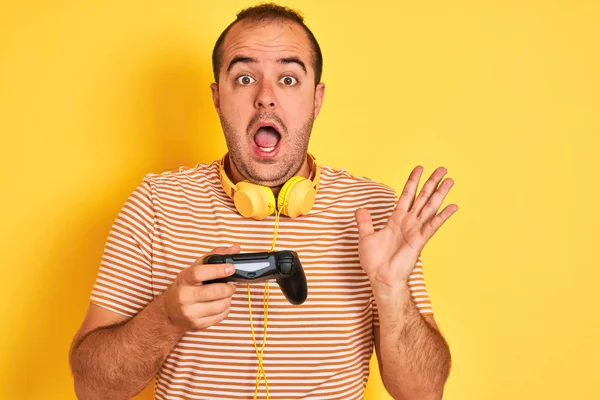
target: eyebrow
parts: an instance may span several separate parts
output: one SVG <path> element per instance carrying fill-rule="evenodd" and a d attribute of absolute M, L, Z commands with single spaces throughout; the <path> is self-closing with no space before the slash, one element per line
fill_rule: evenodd
<path fill-rule="evenodd" d="M 231 61 L 228 66 L 227 70 L 228 74 L 234 66 L 239 63 L 247 63 L 245 64 L 254 63 L 258 63 L 257 59 L 251 57 L 241 56 L 235 56 Z M 307 74 L 307 70 L 305 64 L 299 58 L 295 57 L 289 57 L 287 58 L 283 58 L 278 60 L 279 63 L 286 64 L 296 64 L 301 67 L 305 74 Z"/>
<path fill-rule="evenodd" d="M 234 66 L 239 63 L 255 63 L 259 62 L 255 59 L 250 57 L 239 56 L 237 56 L 233 58 L 229 64 L 227 71 L 229 73 Z"/>
<path fill-rule="evenodd" d="M 281 63 L 286 64 L 290 64 L 294 63 L 300 66 L 304 72 L 306 74 L 307 74 L 307 70 L 305 64 L 299 58 L 295 57 L 290 57 L 288 58 L 284 58 L 277 60 Z"/>

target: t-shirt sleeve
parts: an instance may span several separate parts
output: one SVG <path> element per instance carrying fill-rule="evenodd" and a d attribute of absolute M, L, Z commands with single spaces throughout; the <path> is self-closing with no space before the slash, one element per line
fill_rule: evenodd
<path fill-rule="evenodd" d="M 412 298 L 417 308 L 422 315 L 433 315 L 433 309 L 428 294 L 425 280 L 421 255 L 420 254 L 409 278 L 408 284 Z M 376 230 L 383 228 L 387 220 L 391 215 L 397 203 L 398 197 L 394 195 L 394 201 L 388 205 L 387 210 L 381 219 L 377 220 L 374 217 L 374 225 Z M 377 305 L 374 297 L 372 295 L 371 299 L 373 312 L 373 322 L 375 326 L 379 326 L 380 322 L 378 312 Z"/>
<path fill-rule="evenodd" d="M 142 310 L 153 298 L 151 266 L 152 254 L 152 241 L 154 230 L 154 213 L 151 198 L 151 188 L 147 176 L 128 198 L 115 220 L 109 233 L 101 260 L 98 274 L 91 295 L 90 301 L 94 304 L 114 312 L 128 317 L 132 317 Z"/>

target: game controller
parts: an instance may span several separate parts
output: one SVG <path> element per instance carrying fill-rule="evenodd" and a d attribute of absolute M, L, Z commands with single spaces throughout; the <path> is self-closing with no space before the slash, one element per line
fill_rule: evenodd
<path fill-rule="evenodd" d="M 222 255 L 216 254 L 207 255 L 203 259 L 203 264 L 233 264 L 236 270 L 234 274 L 230 276 L 207 281 L 204 284 L 220 282 L 230 282 L 253 283 L 275 280 L 286 298 L 291 304 L 298 305 L 303 304 L 307 297 L 307 283 L 305 275 L 297 253 L 293 251 L 285 250 L 284 251 L 272 252 L 247 253 Z"/>

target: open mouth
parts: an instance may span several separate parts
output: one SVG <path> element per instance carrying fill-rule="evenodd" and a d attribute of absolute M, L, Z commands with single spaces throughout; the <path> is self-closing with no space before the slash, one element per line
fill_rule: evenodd
<path fill-rule="evenodd" d="M 274 152 L 278 145 L 281 139 L 281 135 L 275 127 L 271 126 L 260 126 L 256 132 L 254 136 L 254 142 L 259 149 L 263 152 L 268 154 Z"/>

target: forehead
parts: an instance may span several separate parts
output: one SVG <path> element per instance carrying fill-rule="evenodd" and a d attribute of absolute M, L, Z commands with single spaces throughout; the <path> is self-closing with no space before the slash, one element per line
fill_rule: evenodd
<path fill-rule="evenodd" d="M 232 26 L 226 36 L 222 49 L 222 64 L 226 67 L 233 58 L 239 56 L 247 56 L 256 58 L 260 60 L 276 60 L 282 57 L 297 56 L 308 65 L 312 58 L 312 49 L 310 41 L 306 33 L 298 23 L 291 21 L 279 21 L 265 20 L 267 21 L 253 22 L 243 21 Z"/>

